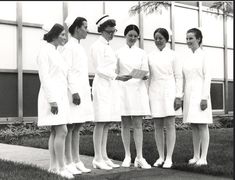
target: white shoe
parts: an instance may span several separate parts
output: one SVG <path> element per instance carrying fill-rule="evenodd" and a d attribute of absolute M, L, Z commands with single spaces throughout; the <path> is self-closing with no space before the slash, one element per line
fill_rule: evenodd
<path fill-rule="evenodd" d="M 99 162 L 94 160 L 92 162 L 93 168 L 101 169 L 106 170 L 111 170 L 112 168 L 113 167 L 109 166 L 103 161 Z"/>
<path fill-rule="evenodd" d="M 77 169 L 78 169 L 82 172 L 86 173 L 91 172 L 91 169 L 86 168 L 83 163 L 84 162 L 80 161 L 76 163 L 75 164 Z"/>
<path fill-rule="evenodd" d="M 163 165 L 162 167 L 165 168 L 171 168 L 173 164 L 171 160 L 166 160 Z"/>
<path fill-rule="evenodd" d="M 154 164 L 153 166 L 158 167 L 163 165 L 164 161 L 164 160 L 160 158 L 158 159 L 157 160 Z"/>
<path fill-rule="evenodd" d="M 58 174 L 58 169 L 56 169 L 52 168 L 54 169 L 50 168 L 48 170 L 49 173 Z"/>
<path fill-rule="evenodd" d="M 139 159 L 135 158 L 134 165 L 134 167 L 139 167 L 145 169 L 150 169 L 151 167 L 151 165 L 147 163 L 147 161 L 143 158 Z"/>
<path fill-rule="evenodd" d="M 131 158 L 130 157 L 126 157 L 122 163 L 122 165 L 120 166 L 125 167 L 130 167 L 131 163 Z"/>
<path fill-rule="evenodd" d="M 117 168 L 121 166 L 118 164 L 113 163 L 110 159 L 107 160 L 105 160 L 105 163 L 109 166 L 113 168 Z"/>
<path fill-rule="evenodd" d="M 188 164 L 190 165 L 194 164 L 199 160 L 197 159 L 193 158 L 189 160 Z"/>
<path fill-rule="evenodd" d="M 196 163 L 195 165 L 198 166 L 202 166 L 207 165 L 207 161 L 205 160 L 199 159 Z"/>
<path fill-rule="evenodd" d="M 75 175 L 76 174 L 82 174 L 82 172 L 77 169 L 75 164 L 73 163 L 71 163 L 65 166 L 66 168 L 70 173 Z"/>
<path fill-rule="evenodd" d="M 58 171 L 58 175 L 59 175 L 66 178 L 71 179 L 75 178 L 74 177 L 73 174 L 69 172 L 65 167 L 63 170 Z"/>

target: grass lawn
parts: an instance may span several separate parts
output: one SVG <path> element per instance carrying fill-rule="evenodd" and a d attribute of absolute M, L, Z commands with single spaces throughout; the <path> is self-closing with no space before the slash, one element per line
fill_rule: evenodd
<path fill-rule="evenodd" d="M 192 135 L 190 130 L 178 130 L 177 133 L 175 149 L 173 155 L 174 169 L 201 173 L 219 176 L 228 177 L 233 177 L 233 128 L 222 128 L 220 129 L 210 129 L 210 144 L 208 152 L 208 166 L 204 167 L 196 167 L 187 165 L 187 161 L 191 158 L 193 154 Z M 120 133 L 113 133 L 109 133 L 107 149 L 110 158 L 122 161 L 124 158 L 124 151 Z M 158 155 L 153 132 L 144 132 L 143 155 L 152 166 L 158 157 Z M 38 136 L 34 137 L 27 136 L 10 142 L 11 144 L 15 144 L 27 146 L 43 148 L 47 149 L 48 137 L 42 137 Z M 81 135 L 80 146 L 80 153 L 84 155 L 94 156 L 93 146 L 92 135 Z M 132 159 L 132 163 L 136 155 L 134 143 L 133 138 L 131 143 Z"/>

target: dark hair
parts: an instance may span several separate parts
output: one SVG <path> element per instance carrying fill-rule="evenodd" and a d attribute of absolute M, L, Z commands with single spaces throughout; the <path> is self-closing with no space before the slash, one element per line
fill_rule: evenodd
<path fill-rule="evenodd" d="M 114 19 L 110 19 L 106 21 L 98 27 L 98 32 L 102 32 L 106 29 L 105 28 L 109 26 L 112 27 L 116 26 L 116 21 Z"/>
<path fill-rule="evenodd" d="M 169 34 L 167 30 L 164 28 L 159 28 L 155 30 L 153 36 L 155 39 L 155 34 L 158 33 L 160 33 L 165 39 L 167 43 L 169 39 Z"/>
<path fill-rule="evenodd" d="M 51 42 L 55 39 L 58 38 L 58 37 L 60 34 L 64 29 L 65 28 L 61 25 L 57 23 L 51 28 L 51 29 L 48 33 L 44 34 L 43 40 L 48 41 L 46 42 Z"/>
<path fill-rule="evenodd" d="M 74 20 L 73 24 L 68 28 L 70 29 L 68 29 L 70 34 L 73 35 L 76 27 L 80 28 L 83 24 L 84 21 L 88 21 L 84 18 L 82 17 L 78 17 Z"/>
<path fill-rule="evenodd" d="M 202 42 L 203 37 L 202 34 L 202 33 L 199 29 L 195 28 L 191 28 L 193 29 L 189 29 L 187 32 L 187 34 L 190 33 L 194 33 L 194 34 L 196 38 L 196 39 L 200 39 L 199 44 L 200 46 Z"/>
<path fill-rule="evenodd" d="M 131 24 L 127 26 L 124 31 L 124 36 L 126 36 L 127 35 L 129 31 L 133 30 L 137 32 L 138 36 L 139 34 L 139 29 L 136 25 L 132 24 Z"/>

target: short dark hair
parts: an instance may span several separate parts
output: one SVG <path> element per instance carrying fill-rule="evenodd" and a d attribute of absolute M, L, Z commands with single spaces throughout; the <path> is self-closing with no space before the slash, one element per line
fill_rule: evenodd
<path fill-rule="evenodd" d="M 112 27 L 116 26 L 116 21 L 114 19 L 110 19 L 104 22 L 104 23 L 99 26 L 98 27 L 98 32 L 102 32 L 106 29 L 105 28 L 109 26 Z"/>
<path fill-rule="evenodd" d="M 194 33 L 194 34 L 196 38 L 196 39 L 200 39 L 199 44 L 200 46 L 202 42 L 203 37 L 202 34 L 202 33 L 199 29 L 195 28 L 192 28 L 188 30 L 187 33 L 187 34 L 190 33 Z"/>
<path fill-rule="evenodd" d="M 51 28 L 51 29 L 48 33 L 44 34 L 43 40 L 48 41 L 46 42 L 51 42 L 55 39 L 58 38 L 58 37 L 60 34 L 64 29 L 65 28 L 61 25 L 57 23 Z"/>
<path fill-rule="evenodd" d="M 167 43 L 169 39 L 169 34 L 167 30 L 164 28 L 159 28 L 155 30 L 153 36 L 155 39 L 155 34 L 158 33 L 160 33 L 165 39 Z"/>
<path fill-rule="evenodd" d="M 69 32 L 72 36 L 73 35 L 76 27 L 80 28 L 83 24 L 84 21 L 88 21 L 83 17 L 78 17 L 74 20 L 73 24 L 69 27 Z"/>
<path fill-rule="evenodd" d="M 127 35 L 129 31 L 133 30 L 137 32 L 138 36 L 140 32 L 139 33 L 139 28 L 135 25 L 133 24 L 131 24 L 127 26 L 124 31 L 124 36 L 126 36 Z"/>

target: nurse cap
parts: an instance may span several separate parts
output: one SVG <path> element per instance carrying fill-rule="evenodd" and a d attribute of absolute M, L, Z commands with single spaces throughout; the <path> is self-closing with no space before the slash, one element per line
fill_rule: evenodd
<path fill-rule="evenodd" d="M 50 31 L 55 24 L 60 24 L 61 26 L 61 23 L 55 22 L 49 21 L 51 22 L 45 22 L 42 27 L 42 31 L 43 30 L 47 33 Z"/>
<path fill-rule="evenodd" d="M 106 14 L 107 15 L 103 15 L 96 23 L 96 24 L 98 27 L 108 20 L 113 19 L 113 18 Z"/>
<path fill-rule="evenodd" d="M 65 18 L 65 22 L 68 28 L 72 25 L 78 16 L 74 15 L 70 15 L 72 14 L 68 15 L 66 19 Z"/>

